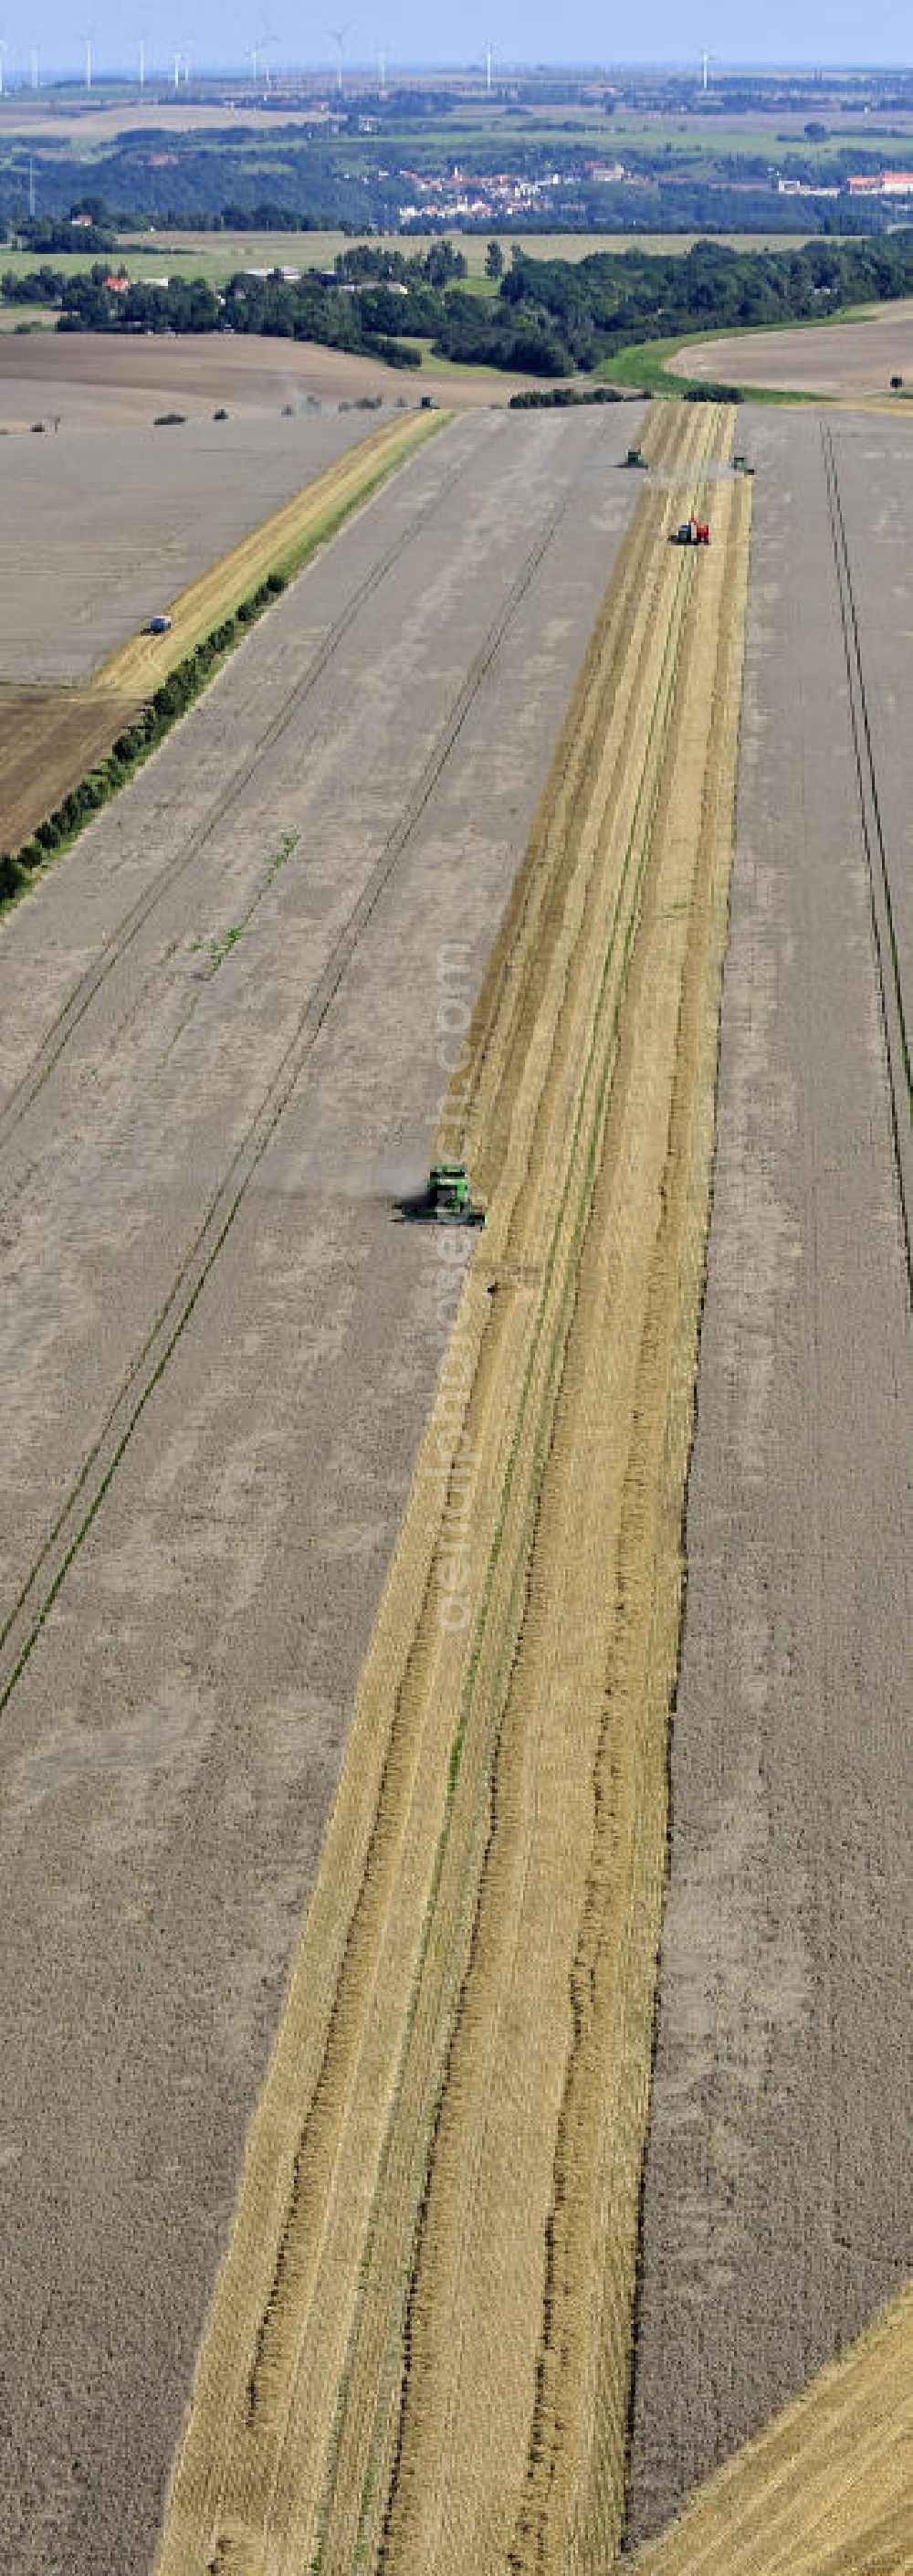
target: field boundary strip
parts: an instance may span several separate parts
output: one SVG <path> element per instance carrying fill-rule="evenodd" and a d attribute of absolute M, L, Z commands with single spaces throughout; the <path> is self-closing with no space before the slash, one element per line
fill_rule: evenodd
<path fill-rule="evenodd" d="M 77 691 L 58 691 L 48 711 L 77 720 L 77 741 L 61 759 L 51 790 L 43 784 L 50 760 L 35 764 L 34 786 L 27 803 L 16 808 L 15 835 L 21 850 L 52 810 L 84 783 L 88 768 L 110 752 L 117 736 L 205 641 L 275 575 L 288 582 L 378 490 L 390 475 L 451 420 L 452 414 L 443 411 L 385 424 L 314 478 L 170 603 L 171 632 L 160 638 L 138 633 L 119 646 Z M 121 793 L 149 754 L 140 750 L 110 794 Z M 0 784 L 16 768 L 15 743 L 0 752 Z M 214 661 L 205 686 L 244 638 L 238 634 Z M 67 847 L 94 817 L 90 811 L 68 837 Z M 29 889 L 27 883 L 0 907 L 0 913 Z"/>
<path fill-rule="evenodd" d="M 189 835 L 173 858 L 164 863 L 115 927 L 50 1024 L 24 1075 L 0 1104 L 0 1153 L 33 1101 L 109 973 L 126 952 L 161 899 L 188 868 L 282 736 L 324 674 L 358 615 L 470 468 L 462 459 L 450 470 L 353 591 L 299 677 L 293 682 L 255 748 L 232 774 L 198 826 Z"/>
<path fill-rule="evenodd" d="M 298 1082 L 358 944 L 429 801 L 517 611 L 551 545 L 572 498 L 571 488 L 549 509 L 474 658 L 422 770 L 304 1006 L 293 1035 L 187 1249 L 170 1289 L 35 1559 L 0 1633 L 0 1712 L 7 1705 L 68 1572 L 106 1494 L 128 1442 L 191 1315 L 250 1184 Z"/>
<path fill-rule="evenodd" d="M 477 1012 L 479 1084 L 458 1082 L 447 1116 L 472 1140 L 501 1097 L 505 1124 L 485 1232 L 470 1268 L 357 1700 L 346 1764 L 266 2086 L 251 2129 L 237 2216 L 213 2304 L 163 2533 L 158 2576 L 299 2576 L 476 2574 L 481 2566 L 594 2574 L 620 2540 L 639 2205 L 666 1843 L 667 1736 L 679 1640 L 682 1517 L 706 1239 L 745 613 L 750 486 L 706 476 L 728 453 L 733 417 L 706 406 L 677 416 L 662 450 L 690 505 L 711 516 L 711 552 L 669 547 L 678 495 L 645 487 L 583 669 L 516 899 Z M 453 1618 L 453 1514 L 470 1534 L 467 1619 Z"/>
<path fill-rule="evenodd" d="M 623 2561 L 628 2576 L 907 2576 L 913 2565 L 913 2285 L 909 2285 L 841 2356 L 815 2376 L 797 2397 L 702 2485 L 670 2526 Z"/>
<path fill-rule="evenodd" d="M 913 1094 L 900 962 L 894 919 L 889 862 L 882 821 L 858 619 L 833 437 L 824 423 L 821 432 L 828 506 L 838 591 L 862 829 L 868 878 L 882 1021 L 885 1040 L 893 1138 L 906 1254 L 908 1290 L 913 1286 L 911 1255 L 913 1244 Z"/>

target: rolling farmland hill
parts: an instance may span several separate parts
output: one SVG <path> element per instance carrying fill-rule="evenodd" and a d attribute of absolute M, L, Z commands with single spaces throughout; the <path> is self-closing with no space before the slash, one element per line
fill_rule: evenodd
<path fill-rule="evenodd" d="M 913 302 L 899 298 L 896 304 L 824 326 L 754 331 L 729 338 L 718 332 L 710 342 L 680 349 L 670 360 L 670 372 L 739 385 L 797 391 L 853 401 L 876 396 L 888 401 L 892 376 L 913 380 Z"/>

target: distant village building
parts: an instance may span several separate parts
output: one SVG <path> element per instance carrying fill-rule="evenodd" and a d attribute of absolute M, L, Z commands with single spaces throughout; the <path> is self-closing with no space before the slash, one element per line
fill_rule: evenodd
<path fill-rule="evenodd" d="M 469 182 L 456 163 L 447 179 L 403 169 L 400 174 L 416 192 L 413 199 L 399 207 L 400 228 L 407 229 L 412 225 L 451 224 L 467 221 L 486 222 L 523 215 L 545 204 L 553 191 L 567 184 L 557 172 L 536 180 L 506 170 L 479 176 Z"/>
<path fill-rule="evenodd" d="M 777 183 L 778 193 L 783 196 L 806 198 L 837 198 L 841 192 L 837 186 L 825 186 L 801 181 L 797 179 L 780 177 Z"/>
<path fill-rule="evenodd" d="M 913 171 L 886 171 L 872 175 L 850 176 L 847 183 L 850 194 L 860 196 L 876 196 L 892 198 L 913 196 Z"/>

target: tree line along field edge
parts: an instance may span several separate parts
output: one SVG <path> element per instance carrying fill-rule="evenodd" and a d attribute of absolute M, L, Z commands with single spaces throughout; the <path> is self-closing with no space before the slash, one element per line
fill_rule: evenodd
<path fill-rule="evenodd" d="M 878 240 L 813 240 L 797 251 L 735 252 L 703 238 L 688 251 L 666 257 L 631 246 L 624 252 L 591 254 L 576 262 L 512 252 L 494 294 L 482 294 L 466 275 L 465 255 L 444 239 L 423 256 L 364 243 L 338 254 L 334 276 L 307 270 L 296 278 L 238 272 L 219 289 L 185 275 L 166 284 L 135 283 L 118 293 L 98 263 L 91 275 L 63 276 L 50 265 L 7 283 L 11 301 L 55 312 L 61 329 L 133 332 L 223 333 L 296 339 L 381 358 L 392 367 L 418 368 L 422 342 L 441 360 L 557 378 L 633 363 L 630 352 L 646 342 L 812 323 L 892 305 L 913 292 L 913 229 Z M 500 243 L 493 243 L 492 259 L 504 260 Z"/>

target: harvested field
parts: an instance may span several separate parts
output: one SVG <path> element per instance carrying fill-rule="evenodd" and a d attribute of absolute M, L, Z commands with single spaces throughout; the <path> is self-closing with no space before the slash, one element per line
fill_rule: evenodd
<path fill-rule="evenodd" d="M 312 393 L 329 402 L 374 397 L 412 407 L 429 394 L 457 408 L 508 404 L 512 392 L 535 384 L 533 377 L 453 367 L 437 377 L 432 365 L 408 377 L 379 361 L 311 343 L 220 334 L 142 337 L 51 332 L 0 340 L 0 428 L 28 430 L 36 419 L 59 416 L 65 428 L 150 426 L 157 412 L 173 406 L 195 419 L 222 405 L 239 412 L 281 412 L 283 405 Z M 177 427 L 159 432 L 160 437 L 181 438 Z"/>
<path fill-rule="evenodd" d="M 900 374 L 913 386 L 913 301 L 902 299 L 859 319 L 783 330 L 757 331 L 682 348 L 669 361 L 669 373 L 739 385 L 798 391 L 833 397 L 888 395 L 891 375 Z"/>
<path fill-rule="evenodd" d="M 896 984 L 902 1000 L 907 1041 L 913 988 L 913 877 L 908 860 L 909 822 L 909 776 L 897 733 L 913 691 L 913 579 L 909 558 L 910 480 L 913 467 L 913 422 L 865 419 L 828 422 L 821 456 L 835 506 L 829 509 L 842 608 L 849 628 L 848 656 L 856 708 L 850 710 L 869 767 L 877 808 L 872 839 L 881 841 L 880 858 L 889 878 L 891 931 L 896 948 Z M 899 1106 L 904 1074 L 898 1065 L 895 1080 Z M 879 868 L 879 849 L 875 847 L 872 863 Z M 907 1193 L 908 1219 L 913 1202 Z"/>
<path fill-rule="evenodd" d="M 14 851 L 111 746 L 117 734 L 170 671 L 262 584 L 271 571 L 287 575 L 440 424 L 434 417 L 390 418 L 253 530 L 178 597 L 167 601 L 173 627 L 164 637 L 140 633 L 119 646 L 93 676 L 90 688 L 66 692 L 10 692 L 5 708 L 0 697 L 0 799 L 5 845 Z"/>
<path fill-rule="evenodd" d="M 245 97 L 238 111 L 228 102 L 176 101 L 161 97 L 147 98 L 131 104 L 118 100 L 108 104 L 87 101 L 85 105 L 37 104 L 21 93 L 5 96 L 0 113 L 0 135 L 28 134 L 86 145 L 112 143 L 121 134 L 141 133 L 184 134 L 192 131 L 230 133 L 237 137 L 262 135 L 273 141 L 277 127 L 274 108 L 264 108 L 255 96 Z M 322 121 L 320 111 L 312 103 L 302 109 L 282 107 L 282 125 L 318 127 Z"/>
<path fill-rule="evenodd" d="M 253 529 L 216 563 L 210 565 L 187 590 L 167 602 L 173 629 L 164 637 L 137 635 L 120 645 L 94 676 L 98 691 L 148 692 L 160 677 L 192 651 L 197 643 L 257 589 L 272 571 L 289 577 L 312 548 L 332 534 L 351 509 L 367 499 L 391 470 L 404 461 L 425 438 L 438 432 L 443 423 L 431 416 L 392 417 L 358 440 L 350 455 L 337 459 Z"/>
<path fill-rule="evenodd" d="M 843 2357 L 818 2376 L 800 2398 L 713 2479 L 671 2529 L 628 2562 L 631 2576 L 720 2576 L 903 2576 L 913 2562 L 913 2290 L 907 2289 Z"/>
<path fill-rule="evenodd" d="M 283 420 L 234 416 L 224 423 L 195 419 L 176 431 L 137 428 L 9 439 L 2 446 L 4 509 L 0 538 L 0 683 L 56 685 L 85 681 L 115 646 L 360 440 L 375 425 L 369 416 L 333 410 Z"/>
<path fill-rule="evenodd" d="M 910 1741 L 909 1295 L 901 1180 L 909 1164 L 909 1113 L 875 894 L 883 863 L 891 889 L 900 984 L 910 994 L 908 754 L 901 716 L 910 683 L 912 422 L 760 411 L 745 420 L 757 471 L 732 923 L 723 1011 L 717 1164 L 687 1530 L 687 1612 L 672 1750 L 672 1851 L 644 2222 L 630 2512 L 631 2541 L 659 2532 L 687 2496 L 865 2328 L 910 2272 L 913 2237 L 908 2150 L 913 2022 L 909 1890 Z M 832 2564 L 899 2568 L 913 2561 L 910 2527 L 905 2554 Z M 840 522 L 847 534 L 852 614 L 847 609 Z"/>
<path fill-rule="evenodd" d="M 352 2576 L 605 2576 L 623 2532 L 642 2576 L 892 2576 L 913 2561 L 897 2378 L 909 2345 L 905 1920 L 909 1168 L 904 702 L 909 441 L 903 417 L 746 415 L 756 486 L 725 468 L 731 417 L 669 406 L 649 421 L 650 480 L 614 472 L 637 413 L 450 423 L 292 589 L 130 791 L 12 917 L 0 941 L 3 1570 L 0 2037 L 10 2074 L 0 2144 L 0 2292 L 13 2359 L 0 2546 L 18 2576 L 213 2576 Z M 710 1178 L 751 502 L 757 512 L 713 1219 L 687 1523 L 688 1604 L 679 1670 L 682 1531 Z M 406 1221 L 438 1113 L 437 1150 L 465 1153 L 490 1213 L 481 1239 Z M 644 2198 L 655 1976 L 671 1785 L 672 1861 Z M 709 555 L 669 548 L 667 527 L 696 502 L 713 520 Z M 511 900 L 503 911 L 576 671 L 580 673 Z"/>
<path fill-rule="evenodd" d="M 642 487 L 616 468 L 638 413 L 466 418 L 444 429 L 314 561 L 127 791 L 7 920 L 0 936 L 0 1235 L 4 1281 L 0 1503 L 6 1622 L 0 1859 L 5 1895 L 0 2024 L 7 2076 L 0 2147 L 0 2286 L 11 2391 L 0 2486 L 0 2559 L 23 2576 L 91 2566 L 93 2576 L 149 2576 L 168 2475 L 329 1808 L 357 1684 L 456 1301 L 427 1230 L 398 1221 L 396 1199 L 421 1178 L 460 1028 L 482 977 L 622 530 Z"/>
<path fill-rule="evenodd" d="M 161 2576 L 258 2567 L 448 2571 L 450 2576 L 608 2564 L 621 2530 L 639 2184 L 651 2058 L 653 1986 L 665 1852 L 666 1743 L 679 1623 L 680 1530 L 709 1184 L 719 988 L 726 915 L 750 493 L 745 483 L 706 479 L 732 421 L 710 410 L 658 424 L 661 459 L 679 492 L 647 487 L 589 651 L 530 849 L 443 1118 L 438 1145 L 461 1146 L 489 1198 L 489 1223 L 468 1275 L 358 1699 L 345 1771 L 265 2093 L 251 2133 L 239 2212 L 207 2335 L 159 2560 Z M 706 557 L 667 544 L 683 496 L 710 509 L 717 543 Z"/>

